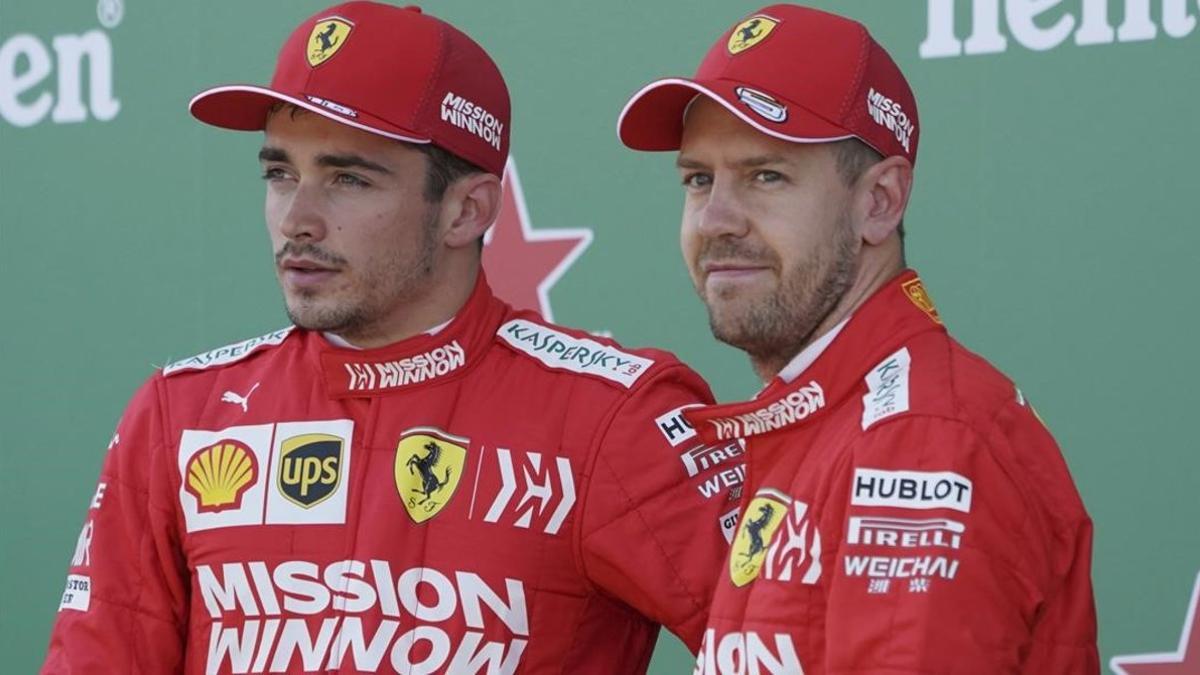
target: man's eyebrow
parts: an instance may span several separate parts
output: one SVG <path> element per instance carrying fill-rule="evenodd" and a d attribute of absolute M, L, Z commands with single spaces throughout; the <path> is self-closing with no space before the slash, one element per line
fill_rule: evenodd
<path fill-rule="evenodd" d="M 787 158 L 781 154 L 774 153 L 770 154 L 760 155 L 743 159 L 735 162 L 735 165 L 740 167 L 749 168 L 773 164 L 782 164 L 787 163 Z"/>
<path fill-rule="evenodd" d="M 281 149 L 271 146 L 265 146 L 258 152 L 258 158 L 260 162 L 288 162 L 289 160 L 287 153 Z"/>
<path fill-rule="evenodd" d="M 390 175 L 394 172 L 384 166 L 355 154 L 324 154 L 317 157 L 317 165 L 338 168 L 360 168 L 384 174 Z"/>
<path fill-rule="evenodd" d="M 774 164 L 785 164 L 788 160 L 784 155 L 773 153 L 745 158 L 734 162 L 735 166 L 743 168 L 750 168 Z M 681 169 L 700 169 L 707 168 L 707 165 L 699 161 L 681 155 L 676 158 L 676 166 Z"/>
<path fill-rule="evenodd" d="M 359 168 L 390 175 L 394 172 L 382 165 L 355 154 L 348 153 L 346 154 L 322 154 L 317 157 L 317 164 L 324 167 L 343 168 Z M 272 146 L 264 146 L 259 152 L 258 157 L 260 162 L 275 162 L 290 163 L 291 161 L 285 150 Z"/>

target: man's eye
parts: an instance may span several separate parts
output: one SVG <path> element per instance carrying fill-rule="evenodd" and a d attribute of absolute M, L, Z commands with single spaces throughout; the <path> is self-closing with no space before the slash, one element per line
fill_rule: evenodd
<path fill-rule="evenodd" d="M 335 176 L 335 182 L 340 185 L 351 187 L 368 187 L 370 184 L 366 181 L 353 174 L 340 173 Z"/>
<path fill-rule="evenodd" d="M 283 169 L 276 167 L 267 167 L 262 174 L 262 178 L 267 181 L 272 181 L 285 179 L 287 176 Z"/>
<path fill-rule="evenodd" d="M 711 184 L 712 180 L 708 174 L 700 173 L 692 173 L 684 176 L 682 183 L 685 187 L 695 189 L 707 187 Z"/>
<path fill-rule="evenodd" d="M 763 170 L 757 172 L 754 176 L 755 181 L 763 183 L 771 183 L 783 180 L 783 175 L 778 172 L 770 170 Z"/>

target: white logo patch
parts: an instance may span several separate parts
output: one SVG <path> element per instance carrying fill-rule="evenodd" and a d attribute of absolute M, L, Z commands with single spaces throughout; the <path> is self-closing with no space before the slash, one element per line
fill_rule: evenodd
<path fill-rule="evenodd" d="M 201 370 L 216 366 L 237 362 L 262 347 L 280 345 L 294 328 L 290 326 L 268 334 L 232 344 L 168 364 L 162 370 L 163 375 L 167 376 L 177 372 L 188 370 Z"/>
<path fill-rule="evenodd" d="M 736 632 L 727 633 L 718 640 L 714 629 L 709 628 L 705 632 L 693 675 L 723 675 L 732 673 L 762 675 L 804 675 L 804 669 L 801 664 L 791 635 L 784 633 L 760 633 L 756 631 Z"/>
<path fill-rule="evenodd" d="M 866 377 L 868 392 L 863 398 L 864 408 L 862 418 L 862 427 L 864 431 L 880 420 L 909 410 L 909 378 L 911 358 L 907 348 L 902 348 L 874 368 Z"/>
<path fill-rule="evenodd" d="M 905 151 L 909 151 L 912 137 L 916 130 L 913 120 L 906 114 L 901 105 L 871 87 L 868 93 L 866 102 L 869 116 L 879 125 L 886 128 L 894 134 L 898 142 L 904 147 Z"/>
<path fill-rule="evenodd" d="M 225 391 L 222 397 L 221 401 L 227 403 L 238 405 L 243 409 L 243 412 L 248 412 L 248 403 L 250 397 L 258 387 L 260 383 L 256 382 L 247 393 L 243 396 L 233 391 Z"/>
<path fill-rule="evenodd" d="M 374 673 L 515 673 L 520 671 L 520 660 L 530 634 L 525 588 L 521 580 L 464 571 L 443 571 L 427 567 L 393 568 L 390 561 L 346 559 L 320 564 L 305 560 L 226 562 L 219 565 L 198 564 L 195 576 L 210 621 L 206 672 L 260 673 L 339 672 Z"/>
<path fill-rule="evenodd" d="M 847 576 L 864 576 L 874 578 L 900 579 L 938 577 L 950 580 L 954 579 L 959 565 L 959 561 L 940 556 L 895 557 L 877 556 L 861 556 L 847 555 L 844 559 L 845 572 Z"/>
<path fill-rule="evenodd" d="M 724 445 L 704 446 L 699 446 L 681 454 L 680 458 L 685 467 L 689 477 L 693 477 L 730 459 L 743 456 L 744 450 L 740 442 L 734 441 Z"/>
<path fill-rule="evenodd" d="M 91 588 L 90 577 L 82 575 L 76 575 L 72 574 L 67 577 L 66 587 L 60 603 L 59 612 L 65 609 L 86 612 L 90 606 L 90 594 Z"/>
<path fill-rule="evenodd" d="M 696 431 L 683 415 L 683 411 L 689 408 L 700 407 L 700 404 L 688 404 L 670 411 L 656 418 L 655 424 L 673 448 L 696 436 Z M 688 475 L 695 475 L 693 472 Z"/>
<path fill-rule="evenodd" d="M 561 456 L 554 456 L 552 465 L 548 455 L 544 466 L 542 452 L 523 452 L 524 461 L 520 463 L 515 462 L 509 449 L 497 448 L 496 453 L 501 485 L 483 519 L 485 522 L 496 523 L 513 519 L 512 526 L 526 529 L 539 527 L 547 534 L 557 534 L 576 501 L 575 483 L 569 458 Z M 510 506 L 519 486 L 516 471 L 520 468 L 524 490 L 515 506 Z M 538 523 L 533 522 L 536 515 Z M 548 519 L 543 517 L 548 513 Z"/>
<path fill-rule="evenodd" d="M 812 585 L 818 582 L 823 569 L 820 562 L 821 550 L 821 540 L 820 533 L 812 519 L 808 518 L 808 505 L 798 500 L 792 500 L 788 515 L 775 535 L 766 555 L 763 570 L 763 578 L 786 582 L 793 580 L 793 571 L 804 567 L 805 571 L 800 579 L 800 583 Z"/>
<path fill-rule="evenodd" d="M 240 426 L 214 431 L 188 429 L 182 432 L 178 455 L 178 465 L 181 477 L 179 494 L 187 532 L 229 527 L 268 524 L 340 524 L 345 522 L 353 427 L 352 420 L 333 420 Z M 328 434 L 342 438 L 345 447 L 339 468 L 342 478 L 336 492 L 323 502 L 306 508 L 289 501 L 273 486 L 280 467 L 282 442 L 303 434 Z M 230 470 L 233 465 L 250 466 L 249 470 L 239 474 Z"/>
<path fill-rule="evenodd" d="M 267 481 L 272 487 L 268 492 L 265 520 L 265 524 L 343 524 L 346 520 L 348 488 L 353 453 L 350 452 L 354 423 L 350 420 L 335 420 L 331 421 L 280 423 L 276 425 L 270 468 Z M 280 490 L 278 476 L 288 473 L 280 465 L 284 462 L 283 444 L 289 440 L 307 434 L 316 434 L 336 437 L 342 441 L 342 450 L 336 469 L 338 477 L 335 489 L 328 498 L 309 506 L 303 506 L 288 499 Z"/>
<path fill-rule="evenodd" d="M 957 521 L 946 519 L 934 519 L 920 520 L 880 517 L 850 517 L 847 531 L 847 544 L 874 545 L 908 548 L 927 547 L 942 547 L 958 549 L 966 526 Z"/>
<path fill-rule="evenodd" d="M 953 472 L 890 471 L 861 468 L 856 468 L 855 472 L 851 504 L 858 506 L 875 506 L 911 509 L 926 509 L 947 508 L 969 514 L 971 506 L 972 480 Z"/>
<path fill-rule="evenodd" d="M 466 361 L 465 349 L 455 340 L 447 344 L 437 347 L 427 352 L 392 361 L 376 362 L 348 363 L 344 364 L 348 377 L 348 391 L 362 391 L 379 390 L 414 385 L 444 376 L 464 366 Z"/>
<path fill-rule="evenodd" d="M 309 95 L 306 96 L 312 103 L 349 117 L 354 118 L 358 118 L 358 113 L 353 109 L 323 98 Z"/>
<path fill-rule="evenodd" d="M 77 545 L 71 563 L 72 567 L 85 567 L 90 566 L 91 559 L 90 554 L 90 549 L 93 537 L 94 529 L 94 521 L 89 520 L 84 526 L 77 540 Z"/>
<path fill-rule="evenodd" d="M 478 137 L 497 150 L 501 150 L 501 143 L 504 124 L 490 112 L 468 100 L 448 91 L 441 104 L 441 120 L 449 123 Z"/>
<path fill-rule="evenodd" d="M 721 440 L 730 440 L 768 432 L 785 427 L 805 419 L 823 408 L 826 404 L 823 388 L 815 381 L 810 381 L 808 384 L 761 408 L 750 412 L 732 417 L 715 418 L 708 421 L 716 428 L 716 437 Z"/>
<path fill-rule="evenodd" d="M 586 338 L 576 338 L 548 327 L 520 319 L 515 319 L 502 325 L 496 334 L 512 347 L 536 359 L 549 367 L 598 376 L 621 384 L 628 389 L 654 364 L 652 360 L 631 354 Z"/>
<path fill-rule="evenodd" d="M 740 511 L 740 507 L 738 507 L 724 514 L 720 518 L 720 527 L 723 535 L 728 543 L 732 544 L 739 519 Z"/>
<path fill-rule="evenodd" d="M 781 123 L 787 120 L 788 114 L 786 106 L 765 93 L 745 87 L 738 87 L 735 92 L 739 100 L 754 112 L 771 122 Z"/>

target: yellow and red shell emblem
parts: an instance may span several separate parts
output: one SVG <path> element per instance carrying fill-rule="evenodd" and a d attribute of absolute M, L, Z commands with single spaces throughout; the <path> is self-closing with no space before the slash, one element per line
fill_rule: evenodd
<path fill-rule="evenodd" d="M 187 462 L 185 476 L 186 490 L 198 499 L 198 512 L 218 512 L 223 510 L 240 508 L 242 499 L 246 491 L 255 484 L 259 474 L 259 469 L 256 454 L 240 441 L 225 439 L 197 451 Z"/>

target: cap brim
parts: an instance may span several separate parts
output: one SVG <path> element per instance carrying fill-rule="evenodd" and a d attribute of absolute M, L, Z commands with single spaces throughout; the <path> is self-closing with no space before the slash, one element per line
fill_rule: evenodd
<path fill-rule="evenodd" d="M 271 107 L 281 102 L 291 104 L 339 123 L 381 136 L 412 143 L 430 143 L 431 139 L 386 122 L 362 111 L 353 111 L 353 117 L 333 111 L 308 100 L 260 86 L 248 85 L 228 85 L 208 89 L 194 96 L 189 103 L 189 112 L 199 121 L 218 127 L 235 130 L 250 131 L 264 130 Z"/>
<path fill-rule="evenodd" d="M 778 97 L 772 97 L 786 107 L 786 118 L 777 123 L 748 109 L 738 97 L 738 88 L 755 89 L 754 85 L 730 80 L 695 80 L 683 78 L 666 78 L 648 84 L 631 97 L 620 114 L 617 127 L 618 135 L 623 144 L 635 150 L 656 151 L 679 150 L 681 142 L 685 115 L 690 104 L 699 95 L 704 95 L 718 103 L 749 125 L 764 134 L 790 142 L 809 143 L 829 142 L 855 137 L 852 133 L 813 113 L 797 103 Z"/>

